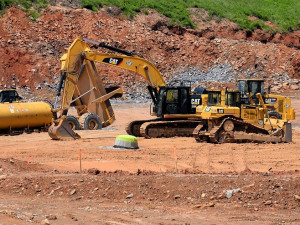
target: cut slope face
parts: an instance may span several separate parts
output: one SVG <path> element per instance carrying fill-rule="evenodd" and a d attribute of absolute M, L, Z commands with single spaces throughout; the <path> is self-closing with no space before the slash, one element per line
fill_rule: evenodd
<path fill-rule="evenodd" d="M 178 77 L 184 76 L 185 80 L 190 80 L 191 73 L 188 71 L 193 71 L 195 81 L 208 81 L 202 77 L 212 76 L 219 78 L 217 73 L 223 71 L 215 68 L 228 68 L 222 76 L 230 76 L 234 79 L 240 77 L 258 77 L 267 79 L 271 84 L 275 81 L 288 82 L 282 91 L 290 90 L 293 85 L 294 90 L 299 89 L 297 81 L 290 80 L 300 78 L 299 30 L 287 35 L 276 34 L 265 34 L 258 30 L 249 36 L 246 31 L 239 31 L 234 23 L 224 20 L 220 22 L 206 20 L 204 16 L 198 20 L 198 30 L 192 30 L 168 26 L 169 19 L 150 9 L 148 15 L 140 14 L 133 20 L 127 20 L 113 8 L 104 8 L 97 12 L 84 9 L 74 9 L 66 7 L 62 4 L 49 7 L 35 23 L 30 22 L 25 13 L 15 8 L 10 8 L 0 21 L 0 43 L 1 47 L 0 88 L 4 88 L 8 86 L 17 86 L 22 95 L 26 94 L 27 98 L 31 98 L 30 91 L 40 98 L 51 100 L 58 81 L 59 73 L 59 58 L 76 37 L 81 36 L 101 42 L 105 42 L 123 49 L 138 52 L 157 66 L 167 81 L 171 81 Z M 142 93 L 146 92 L 145 82 L 134 74 L 126 71 L 120 71 L 115 68 L 103 66 L 99 67 L 106 83 L 125 86 L 126 98 L 144 97 Z M 209 82 L 204 85 L 216 85 Z"/>

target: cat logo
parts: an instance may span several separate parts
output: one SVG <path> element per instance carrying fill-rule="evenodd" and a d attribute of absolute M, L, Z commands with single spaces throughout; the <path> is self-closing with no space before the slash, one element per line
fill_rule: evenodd
<path fill-rule="evenodd" d="M 201 99 L 191 99 L 191 102 L 192 108 L 196 108 L 197 106 L 201 104 Z"/>
<path fill-rule="evenodd" d="M 202 99 L 191 99 L 191 103 L 197 105 L 199 105 L 201 100 Z"/>
<path fill-rule="evenodd" d="M 103 62 L 106 63 L 113 65 L 117 65 L 117 66 L 121 64 L 123 60 L 123 58 L 115 58 L 111 57 L 109 58 L 105 58 L 104 57 Z"/>

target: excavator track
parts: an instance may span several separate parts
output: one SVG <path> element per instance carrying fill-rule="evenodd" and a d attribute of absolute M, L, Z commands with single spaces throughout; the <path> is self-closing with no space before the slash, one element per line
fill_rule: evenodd
<path fill-rule="evenodd" d="M 240 142 L 274 142 L 272 143 L 284 142 L 285 140 L 283 136 L 278 136 L 272 135 L 266 130 L 262 128 L 247 122 L 238 119 L 232 118 L 225 118 L 219 125 L 212 128 L 209 132 L 206 130 L 201 130 L 201 127 L 199 126 L 195 129 L 193 133 L 194 137 L 198 142 L 205 140 L 209 141 L 213 143 L 217 143 Z M 225 121 L 230 121 L 231 125 L 224 127 Z"/>
<path fill-rule="evenodd" d="M 143 120 L 137 120 L 129 122 L 126 126 L 126 130 L 127 134 L 132 135 L 138 137 L 142 137 L 141 133 L 140 132 L 140 128 L 143 123 L 151 122 L 154 121 L 154 122 L 156 121 L 160 121 L 163 119 L 159 118 L 155 118 L 157 119 Z"/>
<path fill-rule="evenodd" d="M 196 127 L 202 122 L 198 120 L 172 120 L 170 121 L 156 121 L 146 122 L 141 125 L 140 130 L 141 135 L 146 138 L 150 138 L 171 137 L 178 136 L 183 137 L 189 137 L 193 136 L 193 132 L 195 128 Z"/>

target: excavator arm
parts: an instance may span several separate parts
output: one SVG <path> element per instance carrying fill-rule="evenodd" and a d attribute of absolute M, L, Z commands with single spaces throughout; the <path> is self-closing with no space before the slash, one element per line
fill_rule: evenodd
<path fill-rule="evenodd" d="M 104 64 L 121 68 L 127 70 L 135 72 L 139 75 L 144 78 L 147 83 L 151 86 L 157 89 L 161 86 L 167 86 L 162 76 L 156 67 L 151 63 L 145 59 L 137 56 L 133 56 L 114 54 L 104 53 L 92 50 L 88 47 L 86 42 L 81 38 L 77 38 L 70 47 L 67 52 L 61 58 L 61 71 L 66 74 L 66 78 L 63 98 L 62 109 L 66 109 L 70 106 L 74 92 L 78 83 L 78 79 L 84 70 L 84 66 L 86 66 L 86 62 L 96 62 Z M 98 43 L 100 47 L 104 47 L 103 43 L 93 42 L 94 43 Z M 115 48 L 113 46 L 108 49 Z M 119 50 L 123 52 L 125 51 Z"/>
<path fill-rule="evenodd" d="M 116 93 L 121 93 L 120 88 L 111 93 L 106 93 L 106 91 L 96 67 L 95 62 L 117 67 L 134 72 L 141 76 L 152 88 L 152 92 L 154 90 L 157 92 L 160 86 L 166 86 L 163 77 L 155 66 L 144 58 L 135 55 L 131 52 L 128 52 L 111 46 L 86 39 L 83 39 L 79 37 L 71 45 L 66 52 L 61 58 L 61 80 L 54 105 L 55 109 L 64 82 L 64 85 L 61 108 L 53 110 L 56 112 L 60 111 L 60 116 L 58 119 L 57 112 L 55 116 L 57 122 L 49 131 L 49 135 L 54 139 L 60 139 L 66 136 L 73 136 L 68 134 L 73 132 L 69 130 L 65 132 L 65 126 L 57 124 L 66 116 L 69 106 L 73 105 L 77 106 L 78 115 L 89 112 L 100 116 L 104 127 L 112 123 L 115 119 L 113 111 L 109 101 L 109 98 Z M 122 54 L 112 54 L 91 50 L 87 43 L 87 42 L 91 42 L 95 45 L 115 51 Z M 60 132 L 57 126 L 64 127 Z M 153 98 L 153 93 L 151 93 L 151 97 Z"/>

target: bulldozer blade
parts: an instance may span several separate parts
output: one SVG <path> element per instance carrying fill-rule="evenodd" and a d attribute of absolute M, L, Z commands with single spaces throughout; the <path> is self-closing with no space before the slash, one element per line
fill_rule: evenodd
<path fill-rule="evenodd" d="M 58 124 L 56 123 L 54 123 L 49 127 L 48 132 L 49 136 L 53 139 L 56 140 L 60 140 L 79 139 L 81 138 L 80 135 L 79 135 L 73 131 L 71 127 L 67 122 L 66 120 L 60 120 Z"/>
<path fill-rule="evenodd" d="M 292 142 L 292 124 L 287 122 L 288 123 L 285 123 L 286 128 L 285 131 L 285 142 L 289 143 Z"/>

